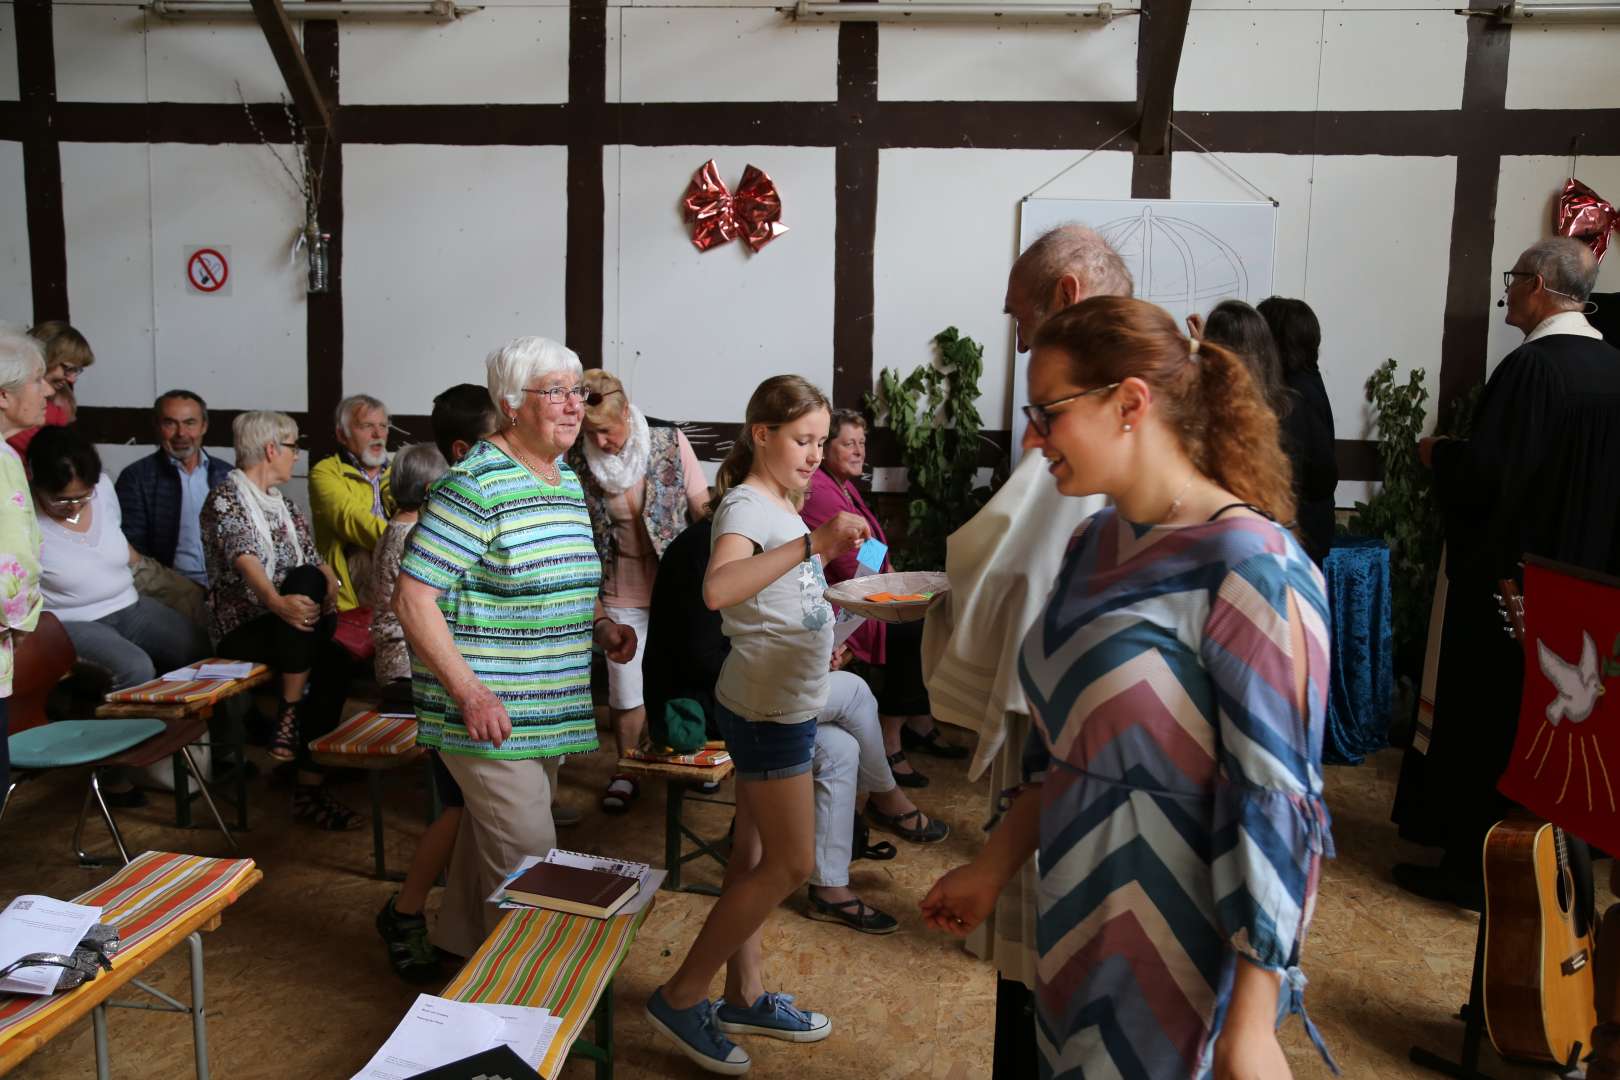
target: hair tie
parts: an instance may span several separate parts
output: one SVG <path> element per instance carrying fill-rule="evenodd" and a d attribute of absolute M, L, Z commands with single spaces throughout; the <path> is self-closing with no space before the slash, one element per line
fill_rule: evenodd
<path fill-rule="evenodd" d="M 1195 361 L 1199 358 L 1200 344 L 1199 339 L 1195 338 L 1189 338 L 1189 357 Z"/>

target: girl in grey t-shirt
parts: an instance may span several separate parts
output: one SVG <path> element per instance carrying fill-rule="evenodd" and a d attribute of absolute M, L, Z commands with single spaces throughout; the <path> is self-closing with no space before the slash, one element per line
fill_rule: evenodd
<path fill-rule="evenodd" d="M 744 428 L 719 471 L 711 556 L 704 582 L 704 603 L 720 612 L 732 647 L 716 687 L 717 721 L 737 770 L 737 810 L 733 845 L 722 893 L 677 972 L 650 997 L 646 1009 L 652 1025 L 693 1061 L 709 1071 L 738 1076 L 750 1068 L 749 1054 L 726 1036 L 752 1034 L 799 1042 L 817 1042 L 832 1033 L 827 1016 L 795 1007 L 790 995 L 764 990 L 760 931 L 769 913 L 808 880 L 813 866 L 815 822 L 811 767 L 817 714 L 825 703 L 834 614 L 824 598 L 823 563 L 857 547 L 868 535 L 864 518 L 845 512 L 809 533 L 797 511 L 822 456 L 830 420 L 830 405 L 818 389 L 797 375 L 766 379 L 749 400 Z M 727 967 L 725 997 L 709 1002 L 708 987 L 721 966 Z"/>

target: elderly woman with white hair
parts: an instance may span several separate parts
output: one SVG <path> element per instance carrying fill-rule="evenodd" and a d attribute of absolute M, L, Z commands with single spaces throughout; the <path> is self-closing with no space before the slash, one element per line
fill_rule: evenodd
<path fill-rule="evenodd" d="M 292 805 L 294 819 L 331 832 L 359 828 L 363 819 L 331 797 L 319 767 L 309 758 L 308 741 L 336 727 L 348 688 L 350 665 L 347 653 L 333 641 L 337 579 L 318 554 L 305 515 L 278 488 L 290 480 L 298 452 L 296 423 L 283 412 L 255 411 L 240 414 L 233 423 L 236 468 L 210 492 L 200 518 L 209 582 L 210 632 L 220 657 L 265 663 L 280 675 L 281 699 L 269 746 L 272 757 L 298 765 Z"/>
<path fill-rule="evenodd" d="M 25 470 L 16 450 L 5 442 L 10 436 L 43 424 L 46 401 L 54 391 L 45 378 L 45 356 L 39 341 L 8 327 L 0 329 L 0 804 L 10 788 L 7 730 L 14 669 L 14 653 L 19 637 L 34 630 L 43 607 L 40 561 L 41 536 L 33 510 Z"/>
<path fill-rule="evenodd" d="M 592 641 L 617 663 L 635 655 L 636 632 L 604 614 L 598 594 L 602 572 L 579 479 L 562 458 L 579 434 L 586 393 L 581 363 L 572 351 L 551 340 L 526 336 L 493 351 L 487 359 L 488 389 L 502 415 L 501 430 L 475 446 L 429 493 L 403 559 L 393 602 L 412 654 L 419 744 L 436 749 L 464 794 L 466 803 L 434 943 L 455 955 L 469 955 L 494 927 L 499 911 L 484 900 L 525 854 L 544 853 L 556 844 L 545 759 L 594 750 L 597 742 L 590 687 Z"/>

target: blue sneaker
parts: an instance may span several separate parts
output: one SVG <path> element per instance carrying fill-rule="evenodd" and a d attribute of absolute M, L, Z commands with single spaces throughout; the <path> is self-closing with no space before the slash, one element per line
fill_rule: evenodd
<path fill-rule="evenodd" d="M 751 1007 L 745 1008 L 727 1002 L 722 998 L 716 1004 L 715 1012 L 719 1029 L 728 1034 L 756 1034 L 796 1042 L 814 1042 L 827 1038 L 832 1032 L 831 1022 L 825 1015 L 799 1009 L 793 1005 L 793 995 L 766 991 Z"/>
<path fill-rule="evenodd" d="M 659 988 L 647 1001 L 645 1011 L 654 1029 L 673 1041 L 682 1053 L 705 1070 L 726 1075 L 742 1075 L 749 1071 L 752 1062 L 746 1051 L 726 1038 L 715 1025 L 715 1005 L 706 999 L 687 1009 L 678 1010 L 669 1005 Z"/>

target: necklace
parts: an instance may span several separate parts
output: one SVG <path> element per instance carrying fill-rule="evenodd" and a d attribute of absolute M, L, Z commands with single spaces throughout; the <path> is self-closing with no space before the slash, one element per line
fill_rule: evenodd
<path fill-rule="evenodd" d="M 68 516 L 63 519 L 67 524 L 74 525 L 78 525 L 83 513 L 83 509 L 81 509 L 72 515 Z"/>
<path fill-rule="evenodd" d="M 560 486 L 560 470 L 554 462 L 549 472 L 526 454 L 511 438 L 506 437 L 507 445 L 519 461 L 526 468 L 547 483 L 553 486 Z"/>
<path fill-rule="evenodd" d="M 1162 525 L 1168 523 L 1176 514 L 1180 508 L 1193 482 L 1193 477 L 1189 476 L 1176 496 L 1172 501 L 1167 511 L 1158 524 Z"/>

